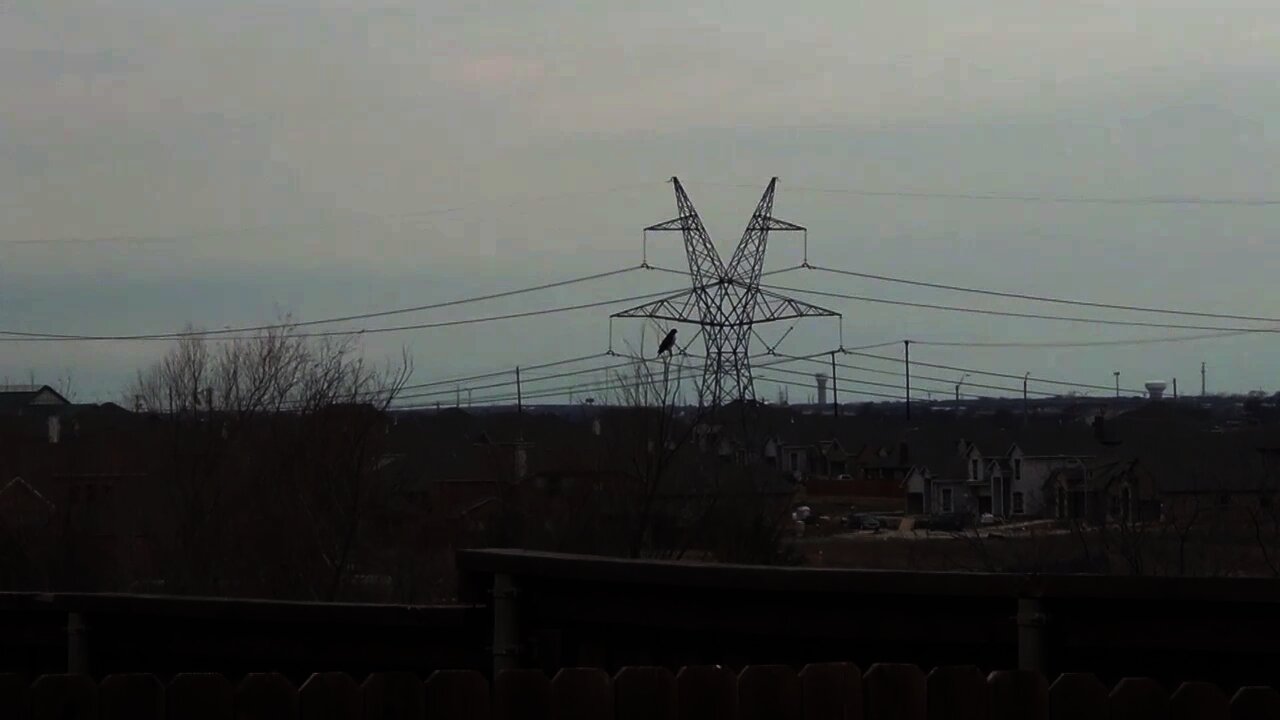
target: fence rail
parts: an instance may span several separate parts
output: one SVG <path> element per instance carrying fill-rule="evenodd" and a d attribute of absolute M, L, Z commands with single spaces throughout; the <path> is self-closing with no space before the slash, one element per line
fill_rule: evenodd
<path fill-rule="evenodd" d="M 179 674 L 166 684 L 151 674 L 115 674 L 96 682 L 87 675 L 45 675 L 30 682 L 18 675 L 0 675 L 0 716 L 38 720 L 233 720 L 677 720 L 1048 720 L 1157 720 L 1191 718 L 1203 720 L 1250 720 L 1280 717 L 1280 693 L 1269 687 L 1243 687 L 1230 698 L 1212 683 L 1183 683 L 1172 694 L 1154 680 L 1128 677 L 1109 689 L 1091 674 L 1062 674 L 1051 684 L 1039 673 L 1025 670 L 984 673 L 972 666 L 941 666 L 926 674 L 914 664 L 874 664 L 864 673 L 849 663 L 810 664 L 798 672 L 788 665 L 749 666 L 737 674 L 718 666 L 688 666 L 676 673 L 657 667 L 625 667 L 612 677 L 601 669 L 567 668 L 550 677 L 537 670 L 504 670 L 490 683 L 482 673 L 468 670 L 437 670 L 424 683 L 415 673 L 371 673 L 361 684 L 346 673 L 316 673 L 298 687 L 279 673 L 250 674 L 236 684 L 219 674 Z"/>
<path fill-rule="evenodd" d="M 357 673 L 397 670 L 425 673 L 444 668 L 482 669 L 488 666 L 485 639 L 490 625 L 488 609 L 481 606 L 402 606 L 135 595 L 0 593 L 0 671 L 38 675 L 67 672 L 102 676 L 112 673 L 145 672 L 167 676 L 187 669 L 238 675 L 266 667 L 275 669 L 301 683 L 317 665 Z"/>
<path fill-rule="evenodd" d="M 1050 676 L 1086 668 L 1110 684 L 1128 676 L 1150 677 L 1172 688 L 1187 680 L 1207 680 L 1225 687 L 1274 683 L 1280 676 L 1280 658 L 1274 648 L 1280 633 L 1280 579 L 1131 577 L 960 573 L 745 566 L 663 562 L 506 550 L 472 550 L 458 553 L 462 587 L 472 601 L 492 603 L 494 668 L 531 667 L 550 673 L 561 667 L 588 666 L 616 670 L 625 665 L 725 665 L 735 668 L 764 663 L 800 664 L 848 660 L 865 665 L 889 660 L 929 667 L 971 663 L 982 667 L 1036 670 Z"/>

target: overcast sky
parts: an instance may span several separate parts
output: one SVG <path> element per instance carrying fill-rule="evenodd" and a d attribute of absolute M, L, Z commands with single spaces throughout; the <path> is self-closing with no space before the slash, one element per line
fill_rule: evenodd
<path fill-rule="evenodd" d="M 675 214 L 667 177 L 680 175 L 727 258 L 769 176 L 781 177 L 775 215 L 808 226 L 810 260 L 824 265 L 933 281 L 1106 301 L 1277 317 L 1280 206 L 1061 203 L 870 196 L 830 190 L 1021 194 L 1103 198 L 1149 197 L 1280 198 L 1280 8 L 1206 2 L 948 2 L 672 3 L 402 3 L 373 8 L 355 1 L 121 0 L 100 3 L 8 0 L 0 15 L 0 329 L 80 333 L 129 333 L 268 322 L 285 310 L 306 319 L 438 301 L 624 267 L 640 261 L 640 228 Z M 912 357 L 945 364 L 1104 384 L 1119 370 L 1126 386 L 1178 376 L 1185 391 L 1198 390 L 1200 361 L 1209 362 L 1210 390 L 1279 389 L 1280 336 L 1254 335 L 1193 342 L 1061 349 L 919 347 Z M 608 343 L 607 309 L 369 338 L 365 349 L 378 358 L 409 346 L 421 381 L 602 351 Z M 979 342 L 1120 340 L 1178 335 L 1180 331 L 1027 321 L 813 298 L 843 313 L 845 346 L 910 339 Z M 156 343 L 3 343 L 0 376 L 49 382 L 71 370 L 81 400 L 118 399 L 131 374 L 165 349 Z M 423 322 L 601 300 L 680 286 L 678 277 L 641 272 L 592 284 L 398 319 Z M 914 301 L 1121 318 L 1133 316 L 943 293 L 808 272 L 773 279 L 779 284 Z M 837 346 L 838 326 L 818 320 L 798 326 L 782 347 L 798 355 Z M 801 260 L 798 238 L 774 236 L 769 264 L 780 268 Z M 655 262 L 682 264 L 678 237 L 654 237 Z M 619 322 L 615 344 L 639 339 L 639 325 Z M 761 330 L 771 340 L 787 327 Z"/>

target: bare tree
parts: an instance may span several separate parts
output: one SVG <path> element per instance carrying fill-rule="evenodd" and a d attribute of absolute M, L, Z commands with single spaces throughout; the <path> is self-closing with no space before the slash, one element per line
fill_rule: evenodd
<path fill-rule="evenodd" d="M 377 512 L 378 472 L 383 454 L 380 431 L 388 423 L 386 411 L 413 369 L 407 354 L 382 368 L 368 364 L 352 338 L 314 340 L 285 324 L 246 338 L 215 342 L 196 334 L 185 336 L 153 367 L 139 374 L 129 394 L 156 419 L 156 477 L 162 481 L 154 492 L 163 500 L 152 508 L 165 552 L 163 577 L 177 591 L 292 596 L 333 600 L 357 571 L 369 518 Z"/>

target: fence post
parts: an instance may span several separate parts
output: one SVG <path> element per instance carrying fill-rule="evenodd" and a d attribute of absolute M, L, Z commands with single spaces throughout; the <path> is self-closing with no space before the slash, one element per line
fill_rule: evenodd
<path fill-rule="evenodd" d="M 519 665 L 519 631 L 517 615 L 517 590 L 513 578 L 506 574 L 494 574 L 492 593 L 493 613 L 493 666 L 494 676 L 503 671 L 517 669 Z"/>
<path fill-rule="evenodd" d="M 1038 672 L 1044 674 L 1046 670 L 1045 665 L 1044 629 L 1047 619 L 1043 611 L 1041 599 L 1032 597 L 1019 597 L 1017 618 L 1018 632 L 1018 669 Z"/>
<path fill-rule="evenodd" d="M 82 613 L 76 612 L 69 612 L 67 618 L 67 674 L 89 674 L 89 650 L 86 619 Z"/>

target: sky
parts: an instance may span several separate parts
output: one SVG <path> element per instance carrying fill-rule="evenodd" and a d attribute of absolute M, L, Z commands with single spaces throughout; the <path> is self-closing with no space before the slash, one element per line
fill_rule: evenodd
<path fill-rule="evenodd" d="M 769 177 L 780 177 L 774 215 L 807 226 L 809 261 L 825 266 L 936 282 L 1126 304 L 1278 317 L 1280 205 L 1031 202 L 870 193 L 1013 194 L 1050 198 L 1280 198 L 1280 43 L 1280 8 L 1215 2 L 912 2 L 684 3 L 450 2 L 381 4 L 316 0 L 126 0 L 62 3 L 10 0 L 0 9 L 0 330 L 124 334 L 271 322 L 285 313 L 305 320 L 443 301 L 638 265 L 642 228 L 675 215 L 668 177 L 680 176 L 727 259 Z M 911 338 L 913 360 L 1110 386 L 1118 370 L 1126 387 L 1174 377 L 1198 392 L 1200 363 L 1207 362 L 1210 391 L 1279 390 L 1280 337 L 1260 334 L 1173 343 L 1057 348 L 928 346 L 925 342 L 1082 342 L 1193 335 L 1197 332 L 1014 319 L 806 296 L 844 318 L 798 322 L 780 350 L 802 354 Z M 366 337 L 363 351 L 374 359 L 411 351 L 416 383 L 600 352 L 610 344 L 609 312 L 620 307 Z M 0 378 L 49 382 L 70 375 L 79 400 L 119 400 L 133 375 L 165 352 L 164 342 L 2 342 Z M 679 277 L 642 270 L 547 292 L 364 323 L 430 322 L 604 300 L 681 287 Z M 779 285 L 918 302 L 1167 322 L 1179 318 L 1128 315 L 947 293 L 805 270 L 774 277 Z M 773 235 L 768 267 L 790 267 L 803 259 L 797 237 Z M 684 261 L 678 236 L 651 236 L 650 261 L 679 268 Z M 641 344 L 639 321 L 614 322 L 615 348 Z M 760 329 L 772 343 L 790 324 Z"/>

